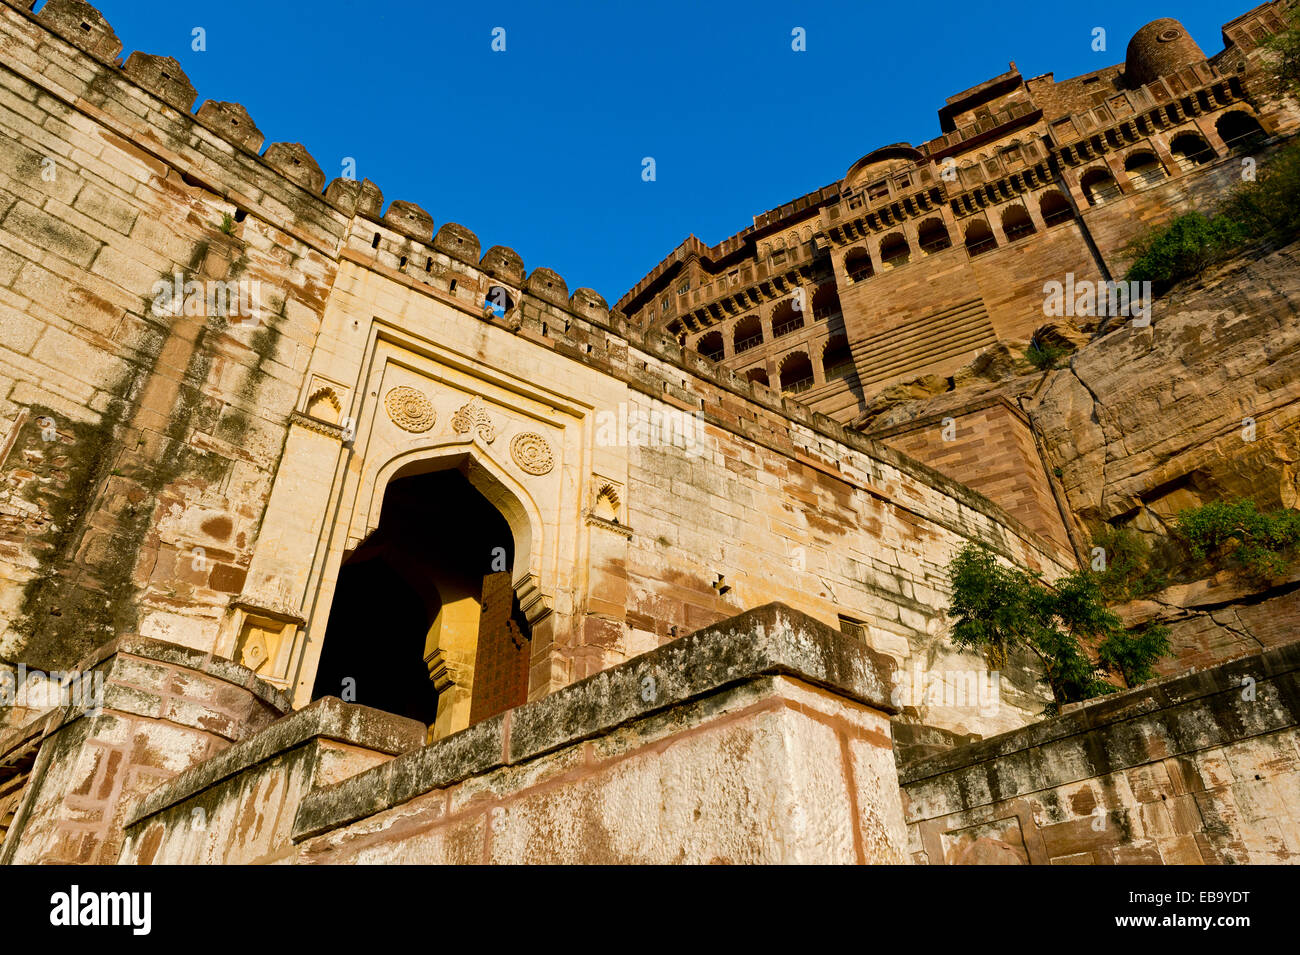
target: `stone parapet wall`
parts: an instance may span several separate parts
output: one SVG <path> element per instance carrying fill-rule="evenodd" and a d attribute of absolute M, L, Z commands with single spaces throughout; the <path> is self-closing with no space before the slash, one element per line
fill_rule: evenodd
<path fill-rule="evenodd" d="M 293 857 L 291 837 L 294 818 L 303 798 L 316 789 L 331 786 L 402 753 L 414 751 L 425 743 L 425 727 L 418 722 L 326 697 L 266 728 L 254 737 L 198 765 L 156 789 L 134 806 L 125 823 L 127 838 L 121 854 L 122 861 L 150 864 L 266 864 Z"/>
<path fill-rule="evenodd" d="M 225 861 L 277 860 L 301 863 L 612 862 L 714 862 L 895 863 L 907 861 L 888 726 L 890 663 L 861 644 L 787 608 L 774 604 L 741 615 L 330 786 L 303 784 L 290 763 L 288 727 L 306 717 L 306 710 L 247 744 L 157 790 L 131 819 L 121 862 L 175 862 L 196 860 L 188 823 L 199 805 L 208 819 L 232 819 L 239 805 L 242 831 L 277 832 L 281 843 L 226 851 Z M 298 807 L 289 844 L 283 822 L 295 801 Z M 198 840 L 233 847 L 228 834 Z"/>
<path fill-rule="evenodd" d="M 122 828 L 132 803 L 166 780 L 240 742 L 249 739 L 291 708 L 286 697 L 241 666 L 191 649 L 128 635 L 101 648 L 79 668 L 83 679 L 101 687 L 103 693 L 44 715 L 37 733 L 23 730 L 0 738 L 0 760 L 39 736 L 39 749 L 0 855 L 1 863 L 112 863 L 121 845 Z"/>
<path fill-rule="evenodd" d="M 1296 863 L 1300 855 L 1300 643 L 1293 644 L 1085 704 L 1057 718 L 906 764 L 900 771 L 912 858 L 920 864 L 1219 864 Z"/>

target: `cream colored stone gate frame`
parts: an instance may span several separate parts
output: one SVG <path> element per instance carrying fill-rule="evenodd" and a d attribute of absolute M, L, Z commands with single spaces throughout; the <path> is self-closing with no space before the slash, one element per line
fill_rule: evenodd
<path fill-rule="evenodd" d="M 273 485 L 259 547 L 240 606 L 299 607 L 302 621 L 283 680 L 299 707 L 310 700 L 339 569 L 345 557 L 378 527 L 386 487 L 395 478 L 455 467 L 503 514 L 514 537 L 513 587 L 534 631 L 534 667 L 570 629 L 575 601 L 585 585 L 588 542 L 583 498 L 593 466 L 626 480 L 626 449 L 594 448 L 594 411 L 626 399 L 625 386 L 594 370 L 408 289 L 396 289 L 379 276 L 360 270 L 339 280 L 351 293 L 333 297 L 308 369 L 283 462 Z M 402 428 L 385 409 L 385 396 L 395 387 L 416 388 L 434 405 L 433 424 L 417 434 Z M 305 413 L 321 380 L 351 383 L 341 426 L 315 420 Z M 543 437 L 553 465 L 540 474 L 535 461 L 516 461 L 509 447 L 520 434 Z M 473 429 L 458 434 L 451 421 L 473 400 L 491 423 L 490 441 Z M 228 617 L 218 649 L 234 656 L 244 612 Z M 318 466 L 308 474 L 290 459 L 290 449 L 308 446 Z"/>

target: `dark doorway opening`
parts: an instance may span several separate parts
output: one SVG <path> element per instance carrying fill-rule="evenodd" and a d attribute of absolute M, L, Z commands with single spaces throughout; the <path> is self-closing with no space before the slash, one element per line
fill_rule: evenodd
<path fill-rule="evenodd" d="M 435 725 L 442 736 L 525 701 L 531 647 L 529 630 L 511 586 L 515 542 L 506 519 L 458 470 L 452 469 L 397 478 L 386 488 L 379 527 L 344 560 L 332 603 L 312 697 L 335 696 Z"/>

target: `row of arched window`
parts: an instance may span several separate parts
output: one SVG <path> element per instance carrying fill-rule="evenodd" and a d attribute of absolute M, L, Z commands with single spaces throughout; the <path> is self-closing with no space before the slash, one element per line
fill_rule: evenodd
<path fill-rule="evenodd" d="M 1006 206 L 1001 214 L 1002 228 L 1009 242 L 1035 233 L 1037 229 L 1024 204 Z M 1050 190 L 1041 196 L 1039 208 L 1044 225 L 1048 228 L 1072 220 L 1074 213 L 1067 199 L 1058 190 Z M 922 222 L 918 229 L 917 243 L 922 252 L 929 254 L 949 248 L 952 244 L 947 228 L 941 219 L 931 218 Z M 882 238 L 879 248 L 880 262 L 887 268 L 896 267 L 910 261 L 911 249 L 905 236 L 899 231 Z M 973 221 L 966 228 L 964 242 L 967 252 L 973 256 L 997 248 L 997 241 L 988 223 L 981 218 Z M 856 247 L 847 253 L 843 262 L 849 282 L 859 282 L 874 275 L 874 264 L 866 247 Z"/>
<path fill-rule="evenodd" d="M 813 225 L 805 225 L 801 235 L 798 229 L 792 230 L 784 237 L 777 235 L 759 245 L 758 253 L 760 258 L 766 258 L 785 249 L 792 249 L 813 240 Z"/>
<path fill-rule="evenodd" d="M 1230 151 L 1247 150 L 1267 135 L 1256 119 L 1244 111 L 1236 110 L 1220 116 L 1216 123 L 1216 131 Z M 1170 143 L 1171 158 L 1182 173 L 1215 160 L 1216 153 L 1203 136 L 1195 132 L 1187 131 L 1175 135 Z M 1147 188 L 1165 179 L 1170 172 L 1152 149 L 1138 149 L 1125 157 L 1124 167 L 1127 178 L 1134 189 Z M 1080 185 L 1090 205 L 1099 205 L 1122 196 L 1122 191 L 1107 166 L 1098 166 L 1086 170 L 1081 177 Z"/>
<path fill-rule="evenodd" d="M 1234 149 L 1246 148 L 1266 135 L 1256 120 L 1244 111 L 1233 111 L 1219 118 L 1216 127 L 1225 144 Z M 1211 161 L 1217 157 L 1203 136 L 1190 131 L 1176 135 L 1170 143 L 1170 153 L 1182 172 Z M 1135 188 L 1145 188 L 1166 178 L 1168 172 L 1153 150 L 1137 150 L 1125 158 L 1125 172 Z M 1082 190 L 1090 205 L 1098 205 L 1122 196 L 1122 191 L 1108 167 L 1100 166 L 1085 171 L 1080 180 Z M 1001 214 L 1002 230 L 1009 242 L 1035 234 L 1037 228 L 1026 207 L 1018 203 L 1005 207 Z M 1039 199 L 1042 224 L 1048 228 L 1073 220 L 1074 212 L 1068 199 L 1059 190 L 1048 190 Z M 952 245 L 945 222 L 934 216 L 918 226 L 917 244 L 922 253 L 929 254 L 944 250 Z M 910 262 L 912 250 L 904 233 L 894 232 L 879 240 L 879 263 L 887 269 Z M 964 242 L 967 252 L 973 256 L 997 249 L 997 241 L 989 224 L 980 217 L 966 227 Z M 851 284 L 874 276 L 875 265 L 866 247 L 856 247 L 846 254 L 843 265 Z"/>
<path fill-rule="evenodd" d="M 815 382 L 813 362 L 806 351 L 795 351 L 785 356 L 781 361 L 775 385 L 780 391 L 796 394 L 810 389 Z M 845 336 L 838 335 L 830 338 L 823 347 L 821 359 L 824 380 L 829 381 L 848 376 L 855 370 L 849 344 Z M 754 367 L 745 372 L 747 379 L 769 386 L 773 384 L 765 367 Z"/>
<path fill-rule="evenodd" d="M 773 339 L 782 337 L 805 327 L 808 308 L 798 309 L 794 297 L 788 297 L 778 303 L 771 316 L 771 333 Z M 762 323 L 758 314 L 750 314 L 739 319 L 731 330 L 733 355 L 741 353 L 763 344 L 765 337 Z M 832 281 L 817 287 L 811 298 L 812 321 L 824 320 L 840 313 L 838 292 Z M 725 357 L 724 334 L 720 329 L 705 334 L 696 341 L 695 348 L 700 354 L 712 361 L 719 362 Z"/>

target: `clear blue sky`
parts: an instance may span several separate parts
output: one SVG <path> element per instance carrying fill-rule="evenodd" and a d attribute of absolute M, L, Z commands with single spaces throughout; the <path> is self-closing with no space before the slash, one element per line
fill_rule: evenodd
<path fill-rule="evenodd" d="M 125 47 L 177 57 L 203 99 L 244 103 L 268 140 L 303 142 L 331 179 L 341 174 L 343 157 L 356 157 L 357 176 L 375 180 L 388 200 L 403 199 L 425 206 L 438 224 L 455 220 L 476 232 L 484 244 L 511 245 L 531 268 L 548 265 L 574 288 L 588 285 L 613 302 L 691 232 L 711 245 L 751 224 L 752 216 L 838 179 L 854 160 L 881 144 L 925 141 L 939 133 L 936 113 L 946 97 L 1004 71 L 1013 58 L 1026 77 L 1053 71 L 1060 79 L 1122 61 L 1127 40 L 1140 25 L 1164 15 L 1180 18 L 1209 56 L 1221 49 L 1220 25 L 1253 6 L 1251 0 L 1122 0 L 1048 5 L 971 0 L 889 5 L 878 2 L 564 2 L 367 3 L 354 0 L 96 0 Z M 1108 51 L 1091 50 L 1093 27 L 1107 29 Z M 655 158 L 657 181 L 642 182 L 642 158 Z M 506 52 L 491 51 L 493 28 L 506 29 Z M 791 51 L 794 27 L 806 29 L 807 51 Z M 206 52 L 192 50 L 193 28 L 206 29 Z"/>

